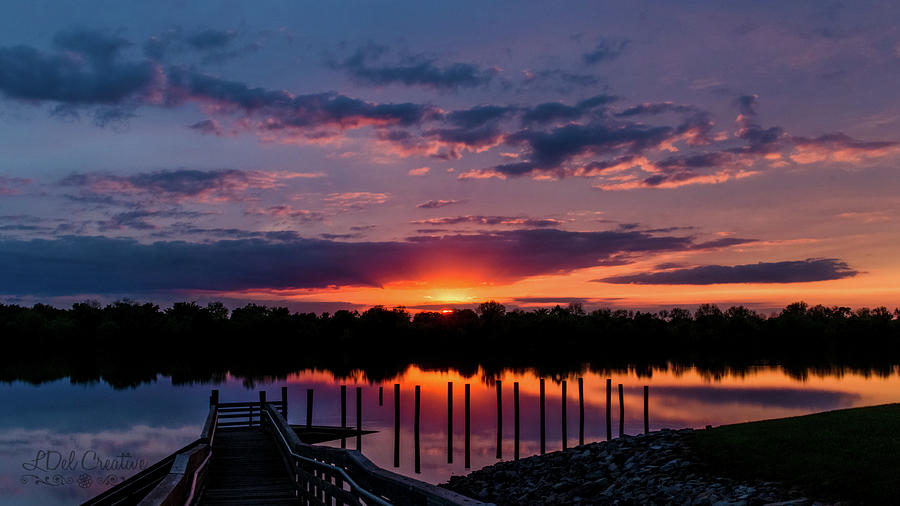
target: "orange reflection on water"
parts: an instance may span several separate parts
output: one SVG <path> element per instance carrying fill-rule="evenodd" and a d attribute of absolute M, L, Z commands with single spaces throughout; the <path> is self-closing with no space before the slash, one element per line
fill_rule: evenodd
<path fill-rule="evenodd" d="M 413 367 L 383 382 L 371 382 L 360 372 L 342 380 L 327 372 L 307 371 L 289 376 L 291 423 L 305 423 L 305 388 L 315 389 L 314 424 L 339 425 L 339 385 L 348 385 L 347 421 L 352 425 L 355 420 L 355 387 L 362 387 L 363 427 L 379 431 L 363 437 L 363 453 L 380 466 L 435 483 L 446 481 L 451 474 L 463 474 L 496 462 L 497 420 L 496 379 L 501 381 L 503 423 L 501 433 L 503 459 L 513 456 L 513 383 L 519 383 L 521 440 L 519 449 L 522 457 L 539 452 L 540 377 L 533 371 L 516 372 L 506 371 L 493 378 L 480 369 L 470 377 L 454 370 L 436 371 Z M 622 383 L 625 412 L 624 427 L 626 435 L 643 432 L 643 385 L 649 385 L 649 416 L 651 430 L 725 424 L 805 414 L 836 409 L 896 402 L 900 397 L 900 378 L 896 369 L 888 376 L 847 373 L 811 374 L 799 380 L 778 368 L 753 368 L 744 373 L 715 376 L 695 370 L 652 370 L 652 374 L 640 376 L 633 371 L 604 373 L 591 372 L 545 379 L 546 451 L 561 449 L 561 381 L 567 380 L 567 446 L 578 445 L 579 426 L 578 377 L 583 379 L 585 410 L 584 428 L 586 443 L 606 438 L 606 379 L 612 380 L 612 434 L 617 437 L 619 424 L 618 383 Z M 421 387 L 421 473 L 414 473 L 414 386 Z M 400 468 L 393 468 L 393 386 L 400 383 Z M 471 468 L 464 467 L 464 384 L 470 384 Z M 453 463 L 447 463 L 447 382 L 453 382 Z M 378 387 L 383 387 L 383 404 L 378 403 Z"/>

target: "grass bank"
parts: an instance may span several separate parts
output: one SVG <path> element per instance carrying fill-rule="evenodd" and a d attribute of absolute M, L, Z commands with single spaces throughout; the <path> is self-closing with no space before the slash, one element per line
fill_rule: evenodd
<path fill-rule="evenodd" d="M 811 415 L 724 426 L 696 432 L 694 444 L 699 456 L 716 471 L 735 478 L 777 481 L 800 488 L 814 498 L 857 501 L 869 504 L 900 504 L 900 403 L 878 406 L 840 410 Z"/>

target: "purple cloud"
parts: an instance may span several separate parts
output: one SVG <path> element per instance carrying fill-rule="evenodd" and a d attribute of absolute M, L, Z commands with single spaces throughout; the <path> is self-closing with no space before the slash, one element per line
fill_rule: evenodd
<path fill-rule="evenodd" d="M 616 276 L 594 280 L 600 282 L 619 284 L 666 285 L 682 284 L 687 285 L 729 284 L 742 283 L 787 283 L 810 282 L 841 279 L 856 276 L 859 272 L 849 267 L 846 262 L 831 258 L 812 258 L 798 261 L 766 262 L 732 266 L 710 265 L 687 268 L 679 268 L 639 274 Z"/>

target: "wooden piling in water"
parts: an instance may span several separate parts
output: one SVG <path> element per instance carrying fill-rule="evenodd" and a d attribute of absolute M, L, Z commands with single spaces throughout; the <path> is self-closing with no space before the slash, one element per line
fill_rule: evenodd
<path fill-rule="evenodd" d="M 497 406 L 497 432 L 496 455 L 497 460 L 502 458 L 502 380 L 496 380 Z"/>
<path fill-rule="evenodd" d="M 383 406 L 383 386 L 379 386 L 379 406 Z"/>
<path fill-rule="evenodd" d="M 262 412 L 266 403 L 266 391 L 262 390 L 259 393 L 259 426 L 262 426 L 263 418 Z"/>
<path fill-rule="evenodd" d="M 218 405 L 219 401 L 219 390 L 214 388 L 211 392 L 209 400 L 211 406 L 214 405 Z"/>
<path fill-rule="evenodd" d="M 310 429 L 312 425 L 313 409 L 313 389 L 309 388 L 311 389 L 307 389 L 307 402 L 306 427 Z"/>
<path fill-rule="evenodd" d="M 362 426 L 362 387 L 356 387 L 356 450 L 361 452 Z"/>
<path fill-rule="evenodd" d="M 643 389 L 644 399 L 644 433 L 647 434 L 649 433 L 649 386 L 645 385 Z"/>
<path fill-rule="evenodd" d="M 540 382 L 540 454 L 546 454 L 545 434 L 546 426 L 545 403 L 545 379 L 541 377 Z"/>
<path fill-rule="evenodd" d="M 515 461 L 519 459 L 520 424 L 519 421 L 519 382 L 514 382 L 514 457 Z"/>
<path fill-rule="evenodd" d="M 288 416 L 287 390 L 287 386 L 281 386 L 281 396 L 282 414 L 287 422 Z"/>
<path fill-rule="evenodd" d="M 347 427 L 346 420 L 346 405 L 347 389 L 346 385 L 340 385 L 340 404 L 341 402 L 340 411 L 340 424 L 341 428 Z M 341 440 L 341 448 L 346 448 L 346 438 L 342 437 Z"/>
<path fill-rule="evenodd" d="M 618 384 L 619 404 L 619 437 L 621 438 L 624 433 L 624 403 L 623 384 Z"/>
<path fill-rule="evenodd" d="M 448 409 L 447 422 L 448 431 L 447 432 L 448 436 L 447 447 L 447 463 L 453 463 L 453 383 L 452 381 L 447 384 L 447 405 Z"/>
<path fill-rule="evenodd" d="M 562 449 L 567 450 L 567 384 L 566 380 L 562 380 L 561 387 L 561 431 Z"/>
<path fill-rule="evenodd" d="M 465 386 L 464 405 L 465 417 L 465 439 L 464 443 L 465 447 L 464 458 L 465 462 L 464 463 L 466 469 L 470 468 L 470 415 L 470 384 L 466 383 Z"/>
<path fill-rule="evenodd" d="M 394 467 L 399 467 L 400 457 L 399 453 L 400 447 L 400 443 L 399 439 L 400 435 L 400 384 L 394 384 Z"/>
<path fill-rule="evenodd" d="M 578 380 L 579 406 L 579 445 L 584 445 L 584 399 L 583 382 L 583 378 L 579 377 Z"/>
<path fill-rule="evenodd" d="M 414 469 L 417 474 L 421 472 L 420 465 L 420 386 L 416 384 L 415 389 L 414 422 Z"/>
<path fill-rule="evenodd" d="M 611 418 L 611 379 L 607 379 L 606 382 L 606 440 L 608 441 L 612 439 Z"/>

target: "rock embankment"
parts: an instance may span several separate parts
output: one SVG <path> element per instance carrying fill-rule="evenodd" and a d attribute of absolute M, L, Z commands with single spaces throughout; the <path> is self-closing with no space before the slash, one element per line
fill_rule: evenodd
<path fill-rule="evenodd" d="M 593 443 L 562 451 L 511 461 L 501 462 L 464 476 L 454 476 L 444 487 L 480 500 L 501 505 L 613 504 L 706 505 L 749 505 L 772 504 L 809 505 L 815 502 L 801 497 L 799 491 L 786 489 L 775 483 L 740 482 L 720 476 L 703 467 L 693 455 L 687 442 L 692 429 L 678 431 L 665 430 L 647 435 L 627 436 L 607 442 Z"/>

